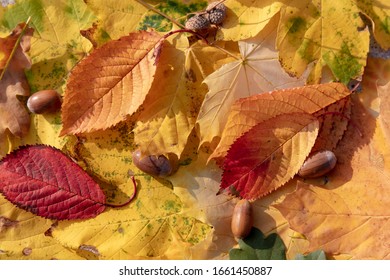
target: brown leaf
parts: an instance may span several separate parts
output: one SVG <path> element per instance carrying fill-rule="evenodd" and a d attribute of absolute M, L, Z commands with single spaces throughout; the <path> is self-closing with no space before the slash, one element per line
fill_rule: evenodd
<path fill-rule="evenodd" d="M 63 128 L 60 135 L 88 132 L 109 128 L 134 113 L 143 102 L 151 86 L 156 68 L 153 57 L 154 47 L 161 38 L 156 32 L 138 32 L 114 41 L 112 41 L 93 51 L 91 55 L 79 63 L 72 72 L 67 84 L 62 111 Z"/>
<path fill-rule="evenodd" d="M 25 75 L 24 70 L 30 67 L 31 63 L 30 59 L 26 53 L 30 47 L 30 40 L 33 32 L 32 28 L 25 27 L 25 24 L 19 24 L 7 38 L 0 38 L 0 54 L 4 57 L 0 61 L 1 78 L 0 83 L 0 141 L 4 136 L 5 132 L 8 130 L 15 136 L 21 137 L 27 134 L 30 124 L 30 118 L 25 108 L 17 98 L 18 95 L 23 96 L 27 96 L 31 93 Z M 12 55 L 12 49 L 16 49 Z M 19 42 L 18 38 L 22 36 Z"/>

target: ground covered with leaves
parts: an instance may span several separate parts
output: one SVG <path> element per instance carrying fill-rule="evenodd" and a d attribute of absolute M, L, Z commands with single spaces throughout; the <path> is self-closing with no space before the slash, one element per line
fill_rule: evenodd
<path fill-rule="evenodd" d="M 297 1 L 247 0 L 219 0 L 226 8 L 207 6 L 213 1 L 71 0 L 1 1 L 0 19 L 0 259 L 390 259 L 389 201 L 390 157 L 389 143 L 390 137 L 390 62 L 390 7 L 386 0 Z M 253 217 L 253 226 L 248 236 L 237 238 L 230 229 L 234 207 L 241 198 L 250 201 Z M 309 157 L 323 151 L 334 154 L 338 161 L 333 170 L 316 178 L 303 178 L 302 166 Z M 56 90 L 62 98 L 61 110 L 39 113 L 29 102 L 29 96 L 43 90 Z"/>

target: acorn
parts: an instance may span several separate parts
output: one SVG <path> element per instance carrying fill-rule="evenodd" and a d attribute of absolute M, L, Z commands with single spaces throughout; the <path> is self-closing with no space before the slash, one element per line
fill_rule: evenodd
<path fill-rule="evenodd" d="M 55 113 L 59 111 L 60 110 L 62 101 L 60 96 L 57 91 L 53 90 L 44 90 L 36 92 L 29 97 L 27 101 L 27 106 L 30 111 L 35 114 Z"/>
<path fill-rule="evenodd" d="M 240 239 L 242 239 L 248 236 L 251 231 L 253 224 L 253 213 L 251 205 L 249 201 L 244 199 L 243 199 L 239 201 L 238 201 L 233 211 L 232 219 L 231 224 L 231 229 L 233 234 L 235 238 Z"/>
<path fill-rule="evenodd" d="M 171 175 L 176 171 L 178 167 L 176 157 L 175 159 L 173 155 L 169 158 L 163 155 L 153 155 L 141 157 L 141 150 L 137 150 L 133 152 L 132 157 L 133 162 L 137 168 L 146 173 L 155 176 L 161 177 L 165 177 Z"/>
<path fill-rule="evenodd" d="M 316 178 L 324 175 L 330 172 L 335 166 L 337 162 L 337 159 L 333 152 L 328 150 L 318 152 L 314 154 L 308 158 L 306 160 L 298 172 L 298 175 L 303 178 Z"/>
<path fill-rule="evenodd" d="M 208 18 L 210 23 L 216 25 L 218 25 L 222 23 L 226 16 L 226 6 L 222 3 L 218 3 L 221 1 L 217 1 L 211 3 L 207 6 L 206 11 L 208 14 Z"/>
<path fill-rule="evenodd" d="M 185 24 L 185 28 L 187 29 L 194 30 L 201 30 L 206 29 L 210 27 L 210 22 L 206 17 L 201 14 L 197 14 L 187 20 Z"/>

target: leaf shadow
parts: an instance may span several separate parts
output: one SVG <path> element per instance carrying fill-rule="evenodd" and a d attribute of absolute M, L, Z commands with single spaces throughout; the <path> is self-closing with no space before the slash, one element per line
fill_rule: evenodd
<path fill-rule="evenodd" d="M 334 151 L 337 158 L 337 163 L 335 168 L 329 173 L 326 176 L 315 179 L 300 179 L 306 183 L 330 189 L 334 189 L 341 186 L 352 179 L 354 172 L 360 172 L 360 170 L 354 170 L 351 165 L 353 157 L 365 146 L 369 144 L 373 138 L 376 127 L 376 120 L 365 108 L 363 104 L 359 101 L 358 96 L 354 95 L 352 97 L 352 108 L 351 119 L 348 128 L 343 137 Z M 333 181 L 332 178 L 338 178 Z"/>

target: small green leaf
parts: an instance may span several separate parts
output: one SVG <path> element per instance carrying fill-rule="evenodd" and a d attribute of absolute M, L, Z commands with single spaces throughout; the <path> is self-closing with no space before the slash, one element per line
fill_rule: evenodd
<path fill-rule="evenodd" d="M 240 239 L 238 242 L 240 249 L 236 249 L 234 248 L 229 251 L 229 256 L 230 260 L 286 260 L 285 248 L 284 244 L 280 237 L 275 233 L 271 234 L 265 238 L 262 232 L 256 228 L 252 228 L 250 235 L 244 239 Z"/>
<path fill-rule="evenodd" d="M 324 251 L 322 250 L 319 250 L 312 252 L 306 255 L 298 254 L 295 256 L 295 260 L 326 260 L 326 256 Z"/>

